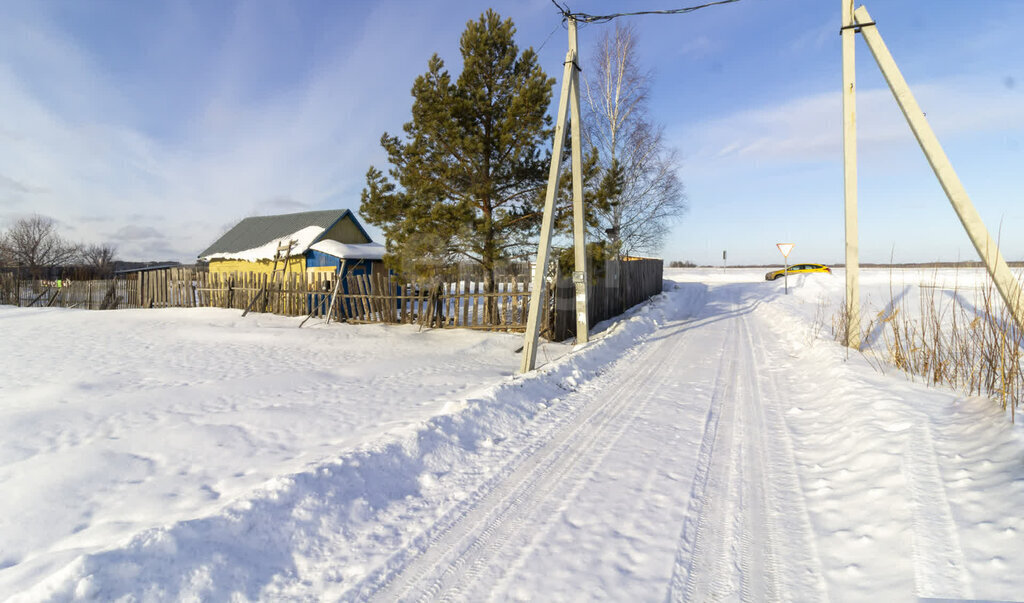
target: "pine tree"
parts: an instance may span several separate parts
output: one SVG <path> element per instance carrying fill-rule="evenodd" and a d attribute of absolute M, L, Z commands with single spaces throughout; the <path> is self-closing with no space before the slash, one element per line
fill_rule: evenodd
<path fill-rule="evenodd" d="M 469 21 L 460 41 L 463 69 L 454 82 L 437 54 L 429 60 L 427 72 L 417 78 L 413 86 L 412 121 L 404 125 L 404 138 L 385 133 L 380 140 L 391 165 L 387 176 L 373 166 L 369 169 L 360 207 L 361 216 L 384 231 L 391 256 L 407 263 L 424 260 L 443 263 L 467 258 L 483 266 L 486 292 L 495 292 L 495 268 L 505 259 L 528 254 L 539 223 L 538 200 L 545 184 L 550 153 L 551 119 L 547 114 L 554 82 L 540 67 L 532 48 L 520 52 L 514 41 L 514 24 L 490 9 L 477 21 Z"/>

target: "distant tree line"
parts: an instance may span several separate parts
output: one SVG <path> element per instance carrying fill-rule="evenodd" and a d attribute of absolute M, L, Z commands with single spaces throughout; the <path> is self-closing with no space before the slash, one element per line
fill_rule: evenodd
<path fill-rule="evenodd" d="M 24 277 L 37 278 L 56 276 L 54 272 L 77 270 L 78 274 L 101 277 L 110 275 L 114 271 L 117 249 L 113 244 L 85 244 L 69 241 L 60 234 L 55 219 L 36 214 L 15 221 L 11 226 L 0 232 L 0 268 L 19 271 Z"/>

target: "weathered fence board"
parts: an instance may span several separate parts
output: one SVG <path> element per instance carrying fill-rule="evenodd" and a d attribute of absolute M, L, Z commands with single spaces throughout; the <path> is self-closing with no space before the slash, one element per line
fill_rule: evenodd
<path fill-rule="evenodd" d="M 486 292 L 482 280 L 464 279 L 431 285 L 409 282 L 388 274 L 348 275 L 347 287 L 335 287 L 336 275 L 328 273 L 290 273 L 269 279 L 267 274 L 244 273 L 224 274 L 201 272 L 191 268 L 175 268 L 135 273 L 111 280 L 77 281 L 24 281 L 11 274 L 0 274 L 0 303 L 27 306 L 49 305 L 70 308 L 99 309 L 212 307 L 273 312 L 280 315 L 324 318 L 333 311 L 332 320 L 367 323 L 417 324 L 423 327 L 452 327 L 514 331 L 525 330 L 530 292 L 527 279 L 522 282 L 514 275 L 502 275 L 494 282 L 494 291 Z M 615 316 L 661 292 L 663 265 L 661 260 L 607 261 L 599 278 L 594 278 L 589 288 L 588 318 L 591 325 Z M 570 276 L 558 277 L 549 285 L 542 314 L 542 334 L 551 339 L 561 340 L 575 335 L 575 290 Z"/>

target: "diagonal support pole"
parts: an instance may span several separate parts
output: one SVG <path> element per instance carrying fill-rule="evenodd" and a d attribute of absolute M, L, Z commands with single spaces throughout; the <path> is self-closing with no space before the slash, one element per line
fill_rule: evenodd
<path fill-rule="evenodd" d="M 908 123 L 949 200 L 1019 329 L 1024 330 L 1024 309 L 1021 298 L 1021 286 L 1010 270 L 1001 254 L 996 241 L 989 233 L 909 88 L 865 7 L 861 6 L 854 11 L 854 18 L 864 38 Z"/>
<path fill-rule="evenodd" d="M 574 82 L 579 83 L 573 78 L 577 54 L 571 47 L 566 55 L 558 110 L 555 125 L 554 141 L 547 187 L 536 262 L 531 282 L 530 302 L 521 363 L 521 373 L 527 373 L 535 368 L 538 343 L 542 301 L 546 283 L 546 274 L 551 248 L 551 240 L 554 218 L 554 206 L 567 131 L 566 126 L 570 98 Z M 568 21 L 571 42 L 575 40 L 576 21 L 570 17 Z M 579 138 L 573 138 L 573 145 L 580 144 Z"/>

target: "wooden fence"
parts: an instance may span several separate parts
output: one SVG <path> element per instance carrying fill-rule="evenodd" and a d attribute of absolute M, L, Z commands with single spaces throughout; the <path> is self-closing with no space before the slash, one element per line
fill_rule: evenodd
<path fill-rule="evenodd" d="M 592 327 L 599 322 L 618 316 L 634 305 L 641 303 L 662 291 L 663 261 L 652 259 L 621 260 L 605 262 L 603 273 L 592 279 L 588 292 L 588 324 Z M 560 341 L 576 336 L 576 315 L 575 286 L 570 275 L 559 277 L 556 282 L 551 309 L 544 324 L 550 339 Z"/>
<path fill-rule="evenodd" d="M 530 293 L 528 278 L 508 276 L 496 283 L 496 292 L 486 293 L 482 282 L 464 281 L 426 285 L 409 282 L 390 274 L 348 275 L 346 287 L 333 296 L 335 285 L 333 273 L 291 274 L 270 281 L 267 274 L 245 273 L 224 274 L 203 272 L 190 268 L 172 268 L 129 274 L 116 279 L 91 281 L 18 281 L 14 275 L 0 273 L 0 303 L 27 306 L 50 306 L 90 309 L 209 307 L 326 319 L 359 323 L 419 324 L 423 326 L 518 331 L 525 330 Z M 606 263 L 604 276 L 594 279 L 589 290 L 589 319 L 591 325 L 615 316 L 661 291 L 662 260 L 634 260 Z M 555 287 L 549 287 L 541 320 L 543 336 L 560 341 L 575 335 L 575 292 L 571 277 L 555 278 Z"/>
<path fill-rule="evenodd" d="M 80 281 L 55 280 L 51 281 L 35 280 L 21 280 L 11 274 L 0 274 L 0 303 L 21 306 L 77 308 L 98 310 L 115 308 L 142 307 L 140 302 L 134 301 L 138 299 L 138 280 L 122 279 Z"/>

